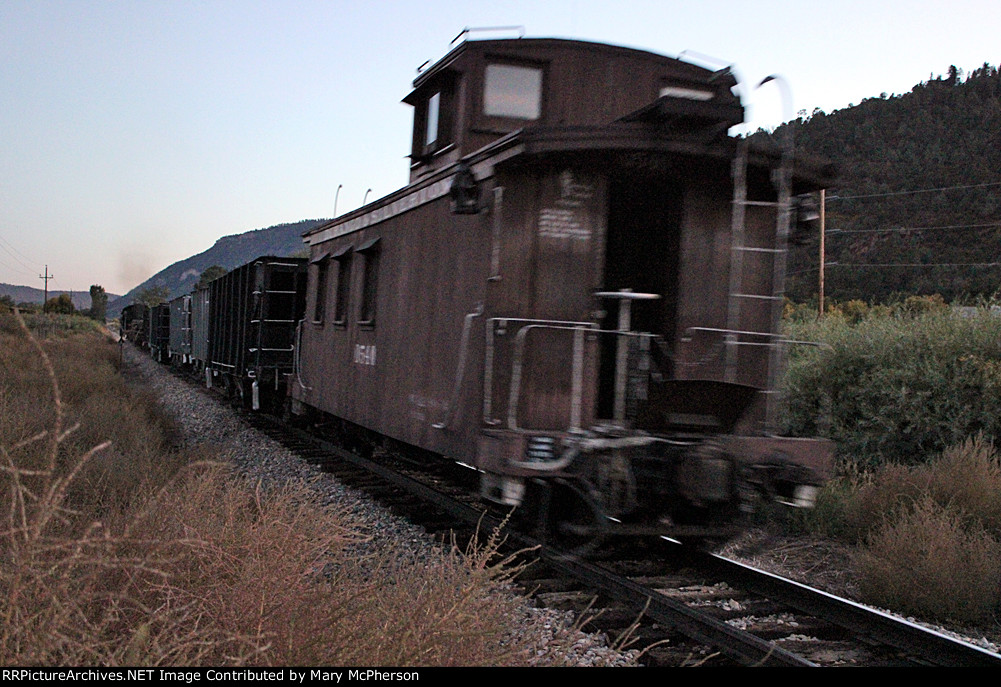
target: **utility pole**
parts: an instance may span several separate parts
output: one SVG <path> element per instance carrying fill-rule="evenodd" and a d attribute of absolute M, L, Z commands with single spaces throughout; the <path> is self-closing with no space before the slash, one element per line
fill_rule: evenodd
<path fill-rule="evenodd" d="M 819 214 L 820 228 L 819 251 L 819 280 L 818 289 L 819 311 L 818 318 L 823 318 L 824 314 L 825 284 L 825 211 L 826 189 L 820 189 L 820 207 Z"/>
<path fill-rule="evenodd" d="M 39 275 L 39 278 L 44 280 L 45 285 L 44 292 L 43 306 L 42 311 L 45 312 L 45 305 L 48 299 L 47 296 L 48 288 L 47 290 L 49 280 L 54 278 L 54 275 L 49 275 L 47 269 L 47 265 L 45 265 L 45 276 Z"/>

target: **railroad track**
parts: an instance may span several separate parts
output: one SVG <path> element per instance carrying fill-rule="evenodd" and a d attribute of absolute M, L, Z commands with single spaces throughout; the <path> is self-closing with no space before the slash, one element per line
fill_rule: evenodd
<path fill-rule="evenodd" d="M 888 614 L 730 560 L 668 543 L 649 545 L 639 555 L 636 548 L 605 549 L 600 560 L 584 560 L 563 554 L 517 532 L 508 531 L 506 545 L 532 561 L 518 581 L 540 604 L 592 615 L 591 625 L 614 637 L 625 631 L 635 639 L 630 648 L 643 648 L 645 665 L 878 666 L 1001 666 L 1001 656 Z M 248 422 L 308 460 L 443 538 L 467 536 L 501 526 L 502 514 L 491 512 L 471 494 L 462 476 L 475 477 L 475 473 L 442 460 L 437 471 L 416 468 L 389 455 L 375 461 L 302 431 L 291 428 L 266 415 L 245 413 Z"/>

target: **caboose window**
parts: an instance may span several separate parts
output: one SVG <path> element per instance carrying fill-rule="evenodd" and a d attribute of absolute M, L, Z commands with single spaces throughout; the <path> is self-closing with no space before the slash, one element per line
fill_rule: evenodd
<path fill-rule="evenodd" d="M 414 162 L 420 162 L 446 149 L 453 143 L 454 135 L 455 101 L 459 78 L 457 74 L 447 71 L 435 77 L 431 83 L 422 85 L 418 90 L 408 96 L 404 101 L 414 106 L 414 124 L 411 156 Z"/>
<path fill-rule="evenodd" d="M 316 323 L 322 323 L 325 315 L 327 283 L 329 268 L 329 257 L 325 255 L 315 262 L 317 270 L 317 276 L 313 320 Z"/>
<path fill-rule="evenodd" d="M 488 64 L 485 71 L 484 115 L 530 120 L 537 120 L 541 114 L 542 86 L 542 69 L 508 64 Z"/>
<path fill-rule="evenodd" d="M 351 249 L 345 251 L 340 255 L 336 257 L 338 267 L 337 274 L 336 295 L 334 307 L 334 323 L 338 325 L 343 325 L 347 322 L 349 299 L 349 292 L 351 273 Z"/>
<path fill-rule="evenodd" d="M 357 252 L 363 257 L 362 298 L 359 324 L 367 326 L 374 326 L 376 314 L 376 305 L 379 259 L 379 238 L 375 238 L 359 247 Z"/>
<path fill-rule="evenodd" d="M 441 93 L 436 91 L 429 99 L 427 105 L 425 145 L 430 146 L 436 142 L 438 138 L 440 99 Z"/>

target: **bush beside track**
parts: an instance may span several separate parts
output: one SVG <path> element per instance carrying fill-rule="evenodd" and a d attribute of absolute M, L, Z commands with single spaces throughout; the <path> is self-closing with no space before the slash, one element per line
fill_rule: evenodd
<path fill-rule="evenodd" d="M 827 436 L 837 442 L 840 476 L 825 487 L 816 508 L 798 521 L 810 531 L 858 545 L 854 562 L 860 600 L 929 618 L 992 627 L 1001 612 L 1001 462 L 993 442 L 1001 433 L 1001 319 L 988 307 L 963 312 L 950 308 L 939 297 L 913 297 L 893 306 L 869 306 L 856 300 L 833 308 L 821 321 L 804 308 L 787 308 L 787 324 L 791 339 L 818 341 L 823 346 L 795 348 L 786 377 L 787 430 L 794 434 Z"/>

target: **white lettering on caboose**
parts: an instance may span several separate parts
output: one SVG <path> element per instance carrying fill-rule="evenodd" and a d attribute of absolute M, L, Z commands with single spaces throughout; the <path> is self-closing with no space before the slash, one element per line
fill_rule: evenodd
<path fill-rule="evenodd" d="M 376 362 L 376 345 L 371 345 L 355 344 L 354 361 L 357 364 L 375 366 Z"/>

